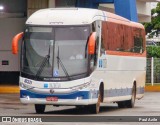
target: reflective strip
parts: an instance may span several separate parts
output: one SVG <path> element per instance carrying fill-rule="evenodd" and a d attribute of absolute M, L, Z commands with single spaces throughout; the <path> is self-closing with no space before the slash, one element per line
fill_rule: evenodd
<path fill-rule="evenodd" d="M 132 88 L 124 88 L 120 89 L 113 89 L 105 90 L 104 93 L 104 97 L 110 97 L 123 96 L 127 96 L 132 94 Z M 144 92 L 144 87 L 138 87 L 136 93 L 137 94 L 143 94 Z"/>
<path fill-rule="evenodd" d="M 50 96 L 54 96 L 59 98 L 60 99 L 76 99 L 78 97 L 82 97 L 83 99 L 96 98 L 97 98 L 97 92 L 84 91 L 80 91 L 72 93 L 66 94 L 49 94 L 35 93 L 25 90 L 20 90 L 20 98 L 24 98 L 25 96 L 29 96 L 31 98 L 45 98 Z M 132 88 L 123 88 L 121 89 L 114 89 L 104 90 L 104 97 L 112 97 L 123 96 L 127 96 L 132 94 Z M 144 94 L 145 90 L 144 92 L 144 87 L 138 87 L 136 93 L 137 94 Z"/>
<path fill-rule="evenodd" d="M 145 87 L 141 87 L 137 88 L 136 94 L 144 94 L 145 90 Z"/>

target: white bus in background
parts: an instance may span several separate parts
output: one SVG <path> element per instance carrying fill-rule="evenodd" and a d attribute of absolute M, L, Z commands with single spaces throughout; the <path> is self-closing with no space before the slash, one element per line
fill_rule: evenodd
<path fill-rule="evenodd" d="M 35 104 L 35 109 L 37 113 L 44 113 L 46 105 L 63 106 L 63 105 L 81 106 L 85 107 L 93 113 L 98 113 L 100 108 L 100 103 L 104 102 L 108 103 L 112 102 L 116 102 L 120 108 L 126 107 L 130 108 L 134 108 L 135 99 L 139 99 L 143 97 L 144 93 L 146 70 L 146 66 L 145 33 L 144 28 L 141 24 L 130 21 L 114 14 L 94 9 L 72 8 L 61 8 L 57 9 L 46 9 L 40 10 L 31 15 L 26 22 L 25 31 L 16 35 L 13 39 L 12 44 L 13 53 L 17 55 L 18 49 L 18 42 L 22 37 L 21 48 L 21 60 L 20 79 L 19 83 L 20 87 L 20 99 L 23 104 Z"/>
<path fill-rule="evenodd" d="M 154 38 L 148 39 L 147 37 L 146 42 L 146 46 L 160 46 L 160 38 Z"/>

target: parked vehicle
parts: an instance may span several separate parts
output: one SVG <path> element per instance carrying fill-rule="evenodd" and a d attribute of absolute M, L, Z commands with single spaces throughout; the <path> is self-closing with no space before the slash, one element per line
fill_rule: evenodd
<path fill-rule="evenodd" d="M 37 113 L 44 113 L 46 105 L 52 105 L 56 106 L 67 105 L 82 106 L 87 107 L 87 109 L 94 113 L 98 113 L 100 108 L 100 103 L 103 102 L 109 103 L 110 102 L 116 102 L 120 108 L 125 107 L 132 108 L 134 107 L 135 99 L 139 99 L 143 97 L 145 84 L 146 68 L 145 31 L 143 25 L 133 22 L 114 14 L 95 9 L 71 8 L 67 9 L 63 7 L 58 9 L 44 9 L 36 12 L 28 18 L 24 32 L 17 34 L 13 39 L 12 45 L 13 53 L 17 55 L 18 49 L 18 41 L 22 38 L 21 47 L 21 57 L 20 64 L 21 62 L 20 79 L 19 83 L 20 85 L 20 99 L 23 104 L 35 104 L 35 109 Z"/>

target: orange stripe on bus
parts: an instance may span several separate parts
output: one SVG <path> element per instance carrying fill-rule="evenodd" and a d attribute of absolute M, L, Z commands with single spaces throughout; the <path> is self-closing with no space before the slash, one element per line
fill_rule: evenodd
<path fill-rule="evenodd" d="M 106 51 L 106 54 L 111 55 L 124 56 L 128 56 L 141 57 L 146 57 L 146 51 L 145 51 L 142 53 L 137 53 L 129 52 L 115 51 L 108 51 L 110 50 Z"/>

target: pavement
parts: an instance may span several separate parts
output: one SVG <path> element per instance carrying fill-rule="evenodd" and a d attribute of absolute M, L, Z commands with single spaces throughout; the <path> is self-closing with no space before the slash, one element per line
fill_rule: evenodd
<path fill-rule="evenodd" d="M 112 123 L 109 123 L 109 124 L 113 125 L 115 124 L 128 125 L 160 125 L 160 101 L 158 98 L 160 97 L 160 93 L 158 92 L 146 92 L 144 97 L 140 100 L 136 100 L 135 107 L 133 108 L 118 108 L 117 104 L 115 103 L 103 103 L 101 104 L 100 113 L 98 114 L 90 114 L 86 108 L 76 108 L 73 106 L 66 106 L 54 107 L 51 105 L 47 105 L 44 114 L 36 114 L 35 112 L 34 105 L 30 104 L 26 105 L 22 104 L 19 99 L 19 94 L 0 94 L 0 120 L 1 122 L 1 117 L 21 117 L 23 118 L 28 116 L 29 117 L 34 118 L 32 117 L 38 118 L 40 117 L 44 123 L 34 123 L 38 125 L 42 125 L 45 123 L 52 125 L 100 125 L 104 125 L 108 124 L 107 119 Z M 145 121 L 146 118 L 154 119 L 158 119 L 158 123 L 156 120 L 152 122 L 149 122 Z M 49 120 L 53 122 L 53 123 L 44 122 L 51 118 L 53 119 Z M 15 123 L 15 125 L 22 125 L 22 123 Z M 145 117 L 144 122 L 139 120 Z M 6 125 L 13 125 L 10 123 L 6 123 Z M 66 122 L 57 122 L 60 120 L 64 121 Z M 0 125 L 5 125 L 5 124 L 0 122 Z M 26 123 L 26 125 L 31 125 L 31 123 Z M 81 119 L 86 122 L 80 122 Z M 124 122 L 122 121 L 127 121 L 125 120 L 129 120 L 129 122 Z"/>
<path fill-rule="evenodd" d="M 2 94 L 9 93 L 7 94 L 13 93 L 18 94 L 20 91 L 19 86 L 13 85 L 0 85 L 0 94 Z M 148 85 L 146 86 L 145 87 L 145 91 L 148 92 L 160 92 L 160 85 L 154 85 L 156 86 Z"/>

